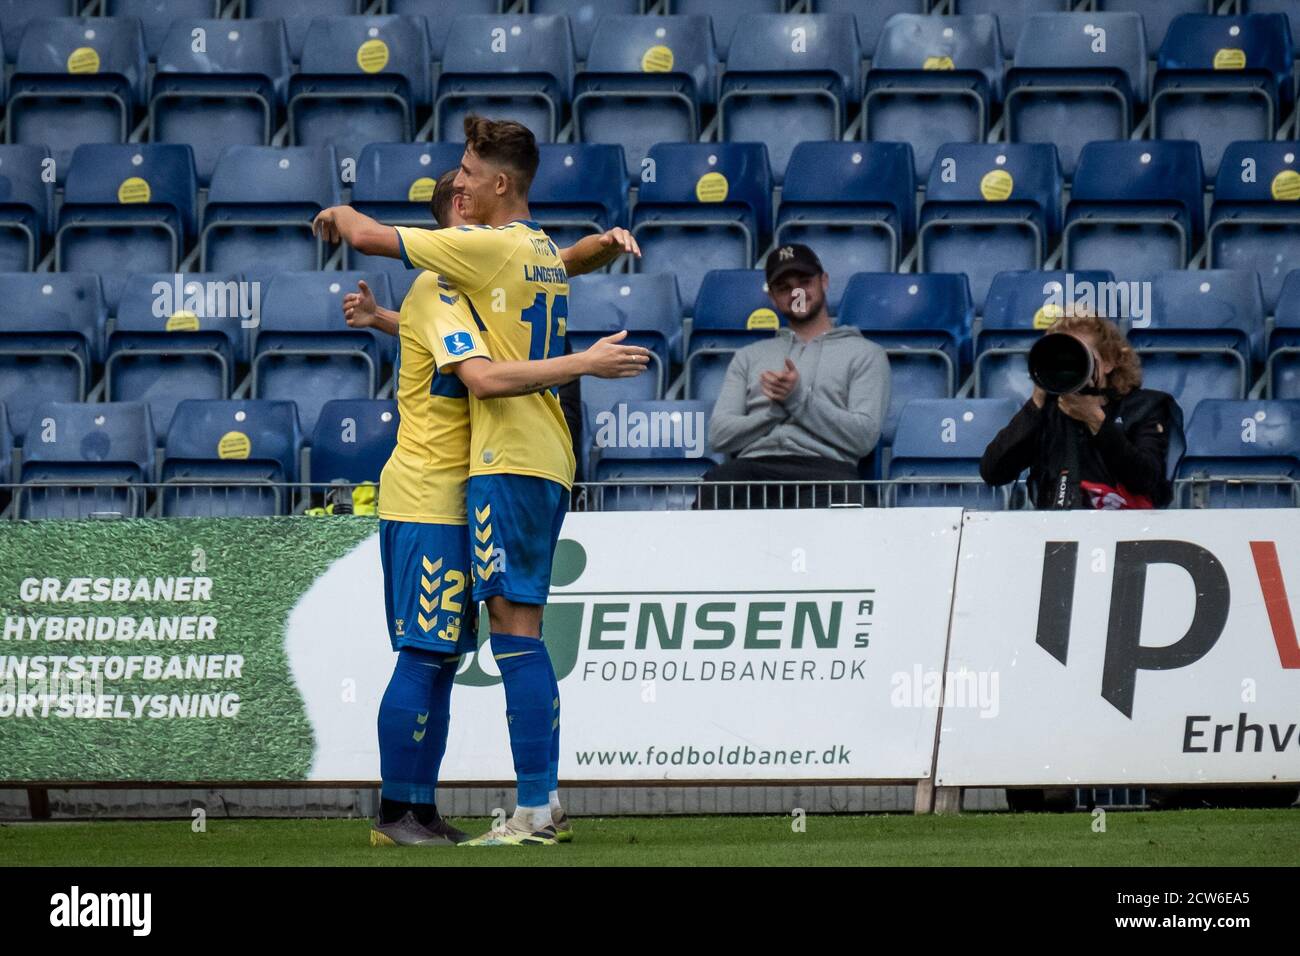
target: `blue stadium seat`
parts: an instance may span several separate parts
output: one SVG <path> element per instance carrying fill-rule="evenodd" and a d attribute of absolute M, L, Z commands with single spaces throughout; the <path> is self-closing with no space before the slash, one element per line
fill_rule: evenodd
<path fill-rule="evenodd" d="M 162 481 L 173 486 L 164 489 L 161 496 L 161 515 L 168 517 L 196 517 L 238 515 L 274 515 L 288 513 L 292 503 L 292 490 L 276 484 L 298 481 L 302 438 L 295 405 L 290 401 L 225 400 L 185 400 L 178 404 L 169 432 L 161 474 Z"/>
<path fill-rule="evenodd" d="M 1110 272 L 1018 271 L 999 274 L 992 282 L 981 319 L 974 332 L 974 394 L 978 397 L 1011 397 L 1021 404 L 1031 396 L 1033 386 L 1028 374 L 1026 358 L 1029 350 L 1045 330 L 1064 313 L 1064 305 L 1071 301 L 1106 317 L 1132 304 L 1119 299 L 1118 290 L 1129 290 L 1128 286 L 1116 283 Z M 1122 308 L 1114 308 L 1117 300 Z"/>
<path fill-rule="evenodd" d="M 849 277 L 858 272 L 894 271 L 909 247 L 914 234 L 916 185 L 911 148 L 907 143 L 873 143 L 830 142 L 797 144 L 792 154 L 776 222 L 774 244 L 803 243 L 814 249 L 830 277 L 829 308 L 835 313 Z"/>
<path fill-rule="evenodd" d="M 377 299 L 378 303 L 398 312 L 411 288 L 422 271 L 403 268 L 399 270 L 391 270 L 385 273 L 388 283 L 388 301 L 384 302 Z M 380 295 L 382 290 L 372 290 L 376 296 Z"/>
<path fill-rule="evenodd" d="M 529 205 L 533 218 L 561 248 L 567 246 L 587 235 L 627 224 L 628 185 L 625 160 L 621 146 L 610 144 L 543 144 L 539 147 L 540 163 L 530 191 Z"/>
<path fill-rule="evenodd" d="M 59 17 L 74 17 L 78 9 L 78 0 L 46 0 L 40 3 L 34 3 L 30 0 L 0 0 L 0 45 L 8 62 L 13 63 L 17 56 L 22 35 L 29 21 L 40 18 Z"/>
<path fill-rule="evenodd" d="M 1052 14 L 1068 12 L 1072 5 L 1071 0 L 955 0 L 955 13 L 959 15 L 988 14 L 996 16 L 1003 51 L 1006 56 L 1013 56 L 1023 28 L 1029 16 L 1037 14 Z"/>
<path fill-rule="evenodd" d="M 136 273 L 127 277 L 108 344 L 104 375 L 107 401 L 142 401 L 148 403 L 159 441 L 165 441 L 176 404 L 183 399 L 227 399 L 234 387 L 236 364 L 247 361 L 246 333 L 242 315 L 252 311 L 251 289 L 235 275 L 208 273 L 185 273 L 178 280 L 174 273 Z"/>
<path fill-rule="evenodd" d="M 846 14 L 762 15 L 743 18 L 737 26 L 720 91 L 718 106 L 719 139 L 732 142 L 764 142 L 776 181 L 781 181 L 796 142 L 838 140 L 846 127 L 848 114 L 861 98 L 861 56 L 851 18 Z"/>
<path fill-rule="evenodd" d="M 55 238 L 55 268 L 60 271 L 100 272 L 108 310 L 115 313 L 123 284 L 129 272 L 174 272 L 192 243 L 196 230 L 197 181 L 192 148 L 181 144 L 94 144 L 79 146 L 73 156 Z"/>
<path fill-rule="evenodd" d="M 1297 169 L 1297 143 L 1266 141 L 1233 143 L 1227 147 L 1217 175 L 1207 235 L 1207 265 L 1211 268 L 1255 270 L 1262 281 L 1266 309 L 1272 313 L 1288 270 L 1300 259 L 1300 173 Z"/>
<path fill-rule="evenodd" d="M 431 53 L 434 60 L 442 60 L 451 25 L 458 17 L 470 15 L 492 15 L 501 13 L 502 0 L 384 0 L 384 12 L 391 15 L 417 16 L 426 18 Z"/>
<path fill-rule="evenodd" d="M 18 516 L 25 519 L 84 518 L 96 514 L 112 514 L 127 517 L 142 517 L 146 507 L 146 489 L 132 486 L 153 480 L 155 442 L 147 404 L 130 402 L 107 404 L 44 402 L 33 409 L 24 446 Z"/>
<path fill-rule="evenodd" d="M 1159 50 L 1174 19 L 1182 14 L 1211 14 L 1216 6 L 1222 5 L 1213 0 L 1093 0 L 1097 10 L 1108 12 L 1127 12 L 1139 14 L 1143 18 L 1146 47 L 1152 56 Z"/>
<path fill-rule="evenodd" d="M 249 19 L 281 19 L 284 23 L 291 57 L 295 63 L 301 59 L 306 37 L 313 18 L 320 16 L 349 16 L 361 14 L 363 7 L 370 5 L 364 0 L 311 0 L 310 4 L 300 0 L 243 0 L 243 17 Z M 390 13 L 406 12 L 389 9 Z"/>
<path fill-rule="evenodd" d="M 526 0 L 527 13 L 567 16 L 573 36 L 576 58 L 580 61 L 588 60 L 594 37 L 601 19 L 613 16 L 633 16 L 642 14 L 644 10 L 644 0 Z"/>
<path fill-rule="evenodd" d="M 772 337 L 781 323 L 781 319 L 768 296 L 763 271 L 750 269 L 715 270 L 704 277 L 696 300 L 684 357 L 685 398 L 715 402 L 734 352 L 748 344 Z"/>
<path fill-rule="evenodd" d="M 867 4 L 859 0 L 813 0 L 811 10 L 816 13 L 845 13 L 855 16 L 857 39 L 866 59 L 872 59 L 886 24 L 896 14 L 918 15 L 926 13 L 927 0 L 873 0 Z"/>
<path fill-rule="evenodd" d="M 618 406 L 604 406 L 584 401 L 586 426 L 589 434 L 590 472 L 596 482 L 608 482 L 607 486 L 588 489 L 594 507 L 600 511 L 689 510 L 694 506 L 698 489 L 696 481 L 716 463 L 707 448 L 708 423 L 712 413 L 712 401 L 628 401 Z"/>
<path fill-rule="evenodd" d="M 311 24 L 304 43 L 300 71 L 289 79 L 287 117 L 291 145 L 333 146 L 341 163 L 355 161 L 368 143 L 402 142 L 412 140 L 431 101 L 430 56 L 423 22 L 411 17 L 378 16 L 370 17 L 318 17 Z"/>
<path fill-rule="evenodd" d="M 539 142 L 554 142 L 563 122 L 572 91 L 574 67 L 573 43 L 566 17 L 517 15 L 513 16 L 462 16 L 453 21 L 447 38 L 434 106 L 434 135 L 438 140 L 464 142 L 463 118 L 470 113 L 515 120 L 532 130 Z"/>
<path fill-rule="evenodd" d="M 659 142 L 690 142 L 698 138 L 702 108 L 715 102 L 718 67 L 707 17 L 601 16 L 584 70 L 575 77 L 573 115 L 577 139 L 589 142 L 621 143 L 625 151 L 630 175 L 638 178 L 650 147 Z"/>
<path fill-rule="evenodd" d="M 438 179 L 445 173 L 458 167 L 464 152 L 463 143 L 421 143 L 369 144 L 362 149 L 357 166 L 357 175 L 352 194 L 353 205 L 370 215 L 393 223 L 416 222 L 426 226 L 432 221 L 429 205 Z"/>
<path fill-rule="evenodd" d="M 1073 178 L 1083 146 L 1091 141 L 1125 139 L 1132 133 L 1138 108 L 1146 102 L 1148 52 L 1140 16 L 1132 13 L 1056 13 L 1031 15 L 1025 23 L 1016 48 L 1013 66 L 1006 74 L 1004 89 L 1007 138 L 1013 142 L 1043 142 L 1056 144 L 1066 178 Z"/>
<path fill-rule="evenodd" d="M 54 183 L 42 175 L 50 161 L 49 151 L 44 146 L 0 145 L 0 272 L 31 271 L 39 261 L 43 248 L 52 230 L 52 218 L 55 202 Z"/>
<path fill-rule="evenodd" d="M 1277 301 L 1275 315 L 1268 332 L 1267 345 L 1267 362 L 1265 371 L 1266 397 L 1278 399 L 1300 399 L 1300 268 L 1287 274 Z"/>
<path fill-rule="evenodd" d="M 319 269 L 324 263 L 323 243 L 311 234 L 311 221 L 320 210 L 339 203 L 338 167 L 332 148 L 231 146 L 221 156 L 213 175 L 200 238 L 201 268 L 205 271 L 254 273 Z"/>
<path fill-rule="evenodd" d="M 1203 230 L 1203 172 L 1198 145 L 1187 141 L 1090 142 L 1082 151 L 1066 214 L 1063 238 L 1063 265 L 1070 269 L 1109 269 L 1119 274 L 1146 274 L 1185 267 L 1199 247 Z"/>
<path fill-rule="evenodd" d="M 366 145 L 361 151 L 352 192 L 352 205 L 360 211 L 387 224 L 435 228 L 430 204 L 437 181 L 445 172 L 458 167 L 464 151 L 462 143 L 391 143 Z M 399 273 L 408 271 L 400 260 L 379 256 L 365 256 L 348 247 L 344 249 L 347 269 L 365 271 L 381 271 Z"/>
<path fill-rule="evenodd" d="M 728 58 L 733 35 L 740 20 L 747 16 L 762 14 L 778 14 L 784 11 L 784 0 L 668 0 L 665 13 L 680 15 L 707 16 L 711 18 L 713 39 L 715 43 L 717 56 L 724 61 Z"/>
<path fill-rule="evenodd" d="M 384 273 L 331 272 L 277 273 L 266 292 L 259 325 L 252 334 L 252 398 L 294 400 L 305 433 L 311 434 L 324 403 L 333 398 L 373 398 L 382 380 L 382 368 L 394 340 L 372 330 L 353 330 L 346 325 L 342 309 L 342 296 L 356 290 L 358 279 L 365 279 L 381 302 L 390 298 Z"/>
<path fill-rule="evenodd" d="M 885 26 L 867 77 L 863 106 L 863 135 L 866 140 L 907 142 L 913 147 L 918 178 L 927 174 L 940 147 L 947 143 L 982 143 L 987 134 L 994 105 L 999 102 L 1003 55 L 995 18 L 988 14 L 950 17 L 895 15 Z"/>
<path fill-rule="evenodd" d="M 1159 53 L 1150 106 L 1153 138 L 1198 141 L 1207 176 L 1216 176 L 1224 149 L 1234 141 L 1271 139 L 1294 103 L 1293 58 L 1288 20 L 1283 14 L 1261 14 L 1238 17 L 1180 15 L 1173 23 Z"/>
<path fill-rule="evenodd" d="M 918 271 L 967 272 L 977 310 L 981 310 L 993 277 L 1001 271 L 1039 269 L 1053 247 L 1060 231 L 1062 176 L 1055 147 L 1049 144 L 947 144 L 939 148 L 930 172 L 918 233 Z"/>
<path fill-rule="evenodd" d="M 1008 398 L 954 398 L 950 399 L 919 399 L 909 402 L 901 412 L 888 468 L 890 505 L 898 507 L 962 507 L 980 510 L 1000 510 L 1008 506 L 1007 488 L 989 488 L 979 478 L 979 463 L 988 444 L 1016 413 L 1022 403 Z"/>
<path fill-rule="evenodd" d="M 310 462 L 311 480 L 319 486 L 338 481 L 347 483 L 378 482 L 382 470 L 395 446 L 399 421 L 396 401 L 338 399 L 327 402 L 322 408 L 312 435 Z"/>
<path fill-rule="evenodd" d="M 587 348 L 600 338 L 625 329 L 630 333 L 624 343 L 642 346 L 652 351 L 655 360 L 645 373 L 635 378 L 606 380 L 589 377 L 583 380 L 581 388 L 584 401 L 598 407 L 612 407 L 618 398 L 642 400 L 659 398 L 669 381 L 668 374 L 674 354 L 680 352 L 683 328 L 682 307 L 675 282 L 670 275 L 589 275 L 572 277 L 570 284 L 566 339 L 575 351 Z"/>
<path fill-rule="evenodd" d="M 1296 483 L 1300 477 L 1300 400 L 1206 400 L 1199 404 L 1188 425 L 1186 454 L 1179 470 L 1179 479 L 1199 479 L 1180 488 L 1179 504 L 1184 507 L 1217 508 L 1261 508 L 1295 507 L 1300 501 Z"/>
<path fill-rule="evenodd" d="M 149 99 L 148 137 L 154 143 L 187 143 L 193 147 L 199 180 L 204 187 L 209 183 L 221 151 L 231 145 L 269 145 L 277 125 L 291 66 L 284 26 L 279 20 L 207 20 L 177 20 L 162 45 Z M 204 30 L 205 49 L 194 51 L 193 31 Z"/>
<path fill-rule="evenodd" d="M 8 484 L 13 482 L 13 460 L 14 440 L 9 421 L 9 415 L 3 403 L 0 403 L 0 483 Z M 7 506 L 12 496 L 10 488 L 0 489 L 0 502 Z"/>
<path fill-rule="evenodd" d="M 58 273 L 0 274 L 0 401 L 7 405 L 18 442 L 22 444 L 33 408 L 42 402 L 83 402 L 93 382 L 94 370 L 101 359 L 107 314 L 98 276 L 92 274 Z"/>
<path fill-rule="evenodd" d="M 147 66 L 141 23 L 135 18 L 69 18 L 32 19 L 24 33 L 10 85 L 10 95 L 6 117 L 6 142 L 47 145 L 56 161 L 57 180 L 62 185 L 71 155 L 77 146 L 88 143 L 125 143 L 131 131 L 134 111 L 142 102 Z"/>
<path fill-rule="evenodd" d="M 902 408 L 913 398 L 948 398 L 955 394 L 972 331 L 975 310 L 965 274 L 925 274 L 863 273 L 851 277 L 841 303 L 838 324 L 855 326 L 868 339 L 886 349 L 891 367 L 890 403 L 880 442 L 891 446 Z"/>
<path fill-rule="evenodd" d="M 646 273 L 667 272 L 676 275 L 683 302 L 694 301 L 704 274 L 715 269 L 749 268 L 766 245 L 771 231 L 772 176 L 763 144 L 710 143 L 706 144 L 658 144 L 650 150 L 649 180 L 642 179 L 631 226 L 644 255 L 631 263 L 635 270 Z"/>
<path fill-rule="evenodd" d="M 1254 359 L 1261 356 L 1264 333 L 1264 309 L 1258 277 L 1252 272 L 1223 270 L 1173 271 L 1151 277 L 1151 310 L 1148 324 L 1134 322 L 1127 335 L 1142 359 L 1144 386 L 1174 394 L 1186 414 L 1192 413 L 1199 401 L 1209 398 L 1245 398 L 1252 379 L 1251 370 Z"/>
<path fill-rule="evenodd" d="M 1256 14 L 1279 13 L 1287 15 L 1289 20 L 1290 32 L 1293 42 L 1295 55 L 1300 58 L 1300 45 L 1295 45 L 1295 41 L 1300 37 L 1300 7 L 1292 0 L 1238 0 L 1238 5 L 1242 14 Z"/>
<path fill-rule="evenodd" d="M 157 59 L 173 22 L 182 19 L 215 18 L 220 16 L 221 0 L 105 0 L 107 17 L 133 17 L 139 19 L 142 25 L 147 56 L 151 60 Z"/>

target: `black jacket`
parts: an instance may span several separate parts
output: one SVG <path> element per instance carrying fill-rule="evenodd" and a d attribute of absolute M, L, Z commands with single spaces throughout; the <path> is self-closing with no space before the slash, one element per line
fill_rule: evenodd
<path fill-rule="evenodd" d="M 1165 478 L 1171 433 L 1182 434 L 1182 414 L 1172 396 L 1156 390 L 1135 389 L 1124 395 L 1106 390 L 1105 422 L 1094 437 L 1086 426 L 1061 412 L 1051 395 L 1040 410 L 1030 398 L 988 446 L 981 460 L 980 473 L 985 482 L 996 487 L 1016 480 L 1025 469 L 1029 469 L 1028 488 L 1032 504 L 1039 510 L 1088 506 L 1086 494 L 1080 494 L 1079 480 L 1124 486 L 1129 492 L 1149 497 L 1157 507 L 1164 507 L 1172 498 L 1172 484 Z"/>

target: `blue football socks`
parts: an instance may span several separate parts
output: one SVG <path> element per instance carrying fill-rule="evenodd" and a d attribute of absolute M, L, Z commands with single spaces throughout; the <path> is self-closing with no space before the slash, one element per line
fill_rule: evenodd
<path fill-rule="evenodd" d="M 548 806 L 549 801 L 555 696 L 549 655 L 541 639 L 493 632 L 491 636 L 493 654 L 501 674 L 505 690 L 509 733 L 517 783 L 517 802 L 520 807 L 535 808 Z"/>
<path fill-rule="evenodd" d="M 427 817 L 435 804 L 437 774 L 446 746 L 451 685 L 454 679 L 454 667 L 444 655 L 412 648 L 404 648 L 399 651 L 395 669 L 380 704 L 378 722 L 383 804 L 382 817 L 389 823 L 409 809 Z"/>

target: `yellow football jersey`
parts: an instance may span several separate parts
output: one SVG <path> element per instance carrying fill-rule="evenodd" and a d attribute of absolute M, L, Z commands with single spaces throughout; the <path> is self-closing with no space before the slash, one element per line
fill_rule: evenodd
<path fill-rule="evenodd" d="M 501 227 L 469 226 L 432 230 L 410 227 L 397 227 L 403 257 L 409 266 L 435 270 L 468 299 L 473 322 L 433 343 L 439 369 L 480 354 L 500 360 L 536 360 L 563 355 L 567 315 L 568 277 L 555 245 L 535 222 L 518 220 Z M 546 478 L 571 487 L 575 468 L 571 437 L 556 392 L 548 389 L 529 395 L 480 401 L 470 396 L 471 442 L 469 474 L 518 474 Z"/>
<path fill-rule="evenodd" d="M 464 524 L 466 520 L 466 488 L 470 450 L 470 420 L 467 389 L 456 376 L 438 372 L 433 343 L 473 322 L 465 296 L 453 294 L 435 273 L 424 272 L 413 282 L 400 310 L 400 356 L 397 399 L 400 420 L 395 448 L 380 477 L 379 516 L 391 520 L 427 523 Z"/>

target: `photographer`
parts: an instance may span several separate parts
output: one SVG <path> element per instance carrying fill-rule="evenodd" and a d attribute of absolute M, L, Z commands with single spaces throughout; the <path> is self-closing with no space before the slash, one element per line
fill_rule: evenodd
<path fill-rule="evenodd" d="M 1050 395 L 1037 383 L 1032 396 L 988 446 L 981 460 L 980 475 L 987 484 L 997 486 L 1013 482 L 1027 468 L 1030 503 L 1038 510 L 1083 508 L 1105 510 L 1164 507 L 1172 500 L 1172 484 L 1165 476 L 1171 429 L 1182 429 L 1182 414 L 1175 400 L 1167 393 L 1142 388 L 1139 358 L 1114 322 L 1078 310 L 1057 320 L 1048 331 L 1073 335 L 1091 350 L 1093 373 L 1091 384 L 1069 394 Z"/>
<path fill-rule="evenodd" d="M 1113 322 L 1079 310 L 1057 320 L 1047 332 L 1072 334 L 1090 350 L 1093 373 L 1091 384 L 1067 394 L 1050 394 L 1036 382 L 1031 398 L 990 443 L 981 459 L 980 476 L 994 487 L 1015 481 L 1027 467 L 1030 501 L 1037 510 L 1080 509 L 1108 510 L 1165 507 L 1172 498 L 1172 485 L 1165 475 L 1171 431 L 1182 429 L 1182 413 L 1172 395 L 1142 388 L 1139 357 Z M 1007 789 L 1007 803 L 1012 811 L 1074 810 L 1076 797 L 1074 788 L 1035 789 Z"/>

